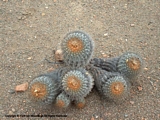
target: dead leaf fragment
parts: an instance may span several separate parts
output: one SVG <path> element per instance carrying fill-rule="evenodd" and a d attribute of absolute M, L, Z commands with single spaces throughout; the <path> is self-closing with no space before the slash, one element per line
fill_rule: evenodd
<path fill-rule="evenodd" d="M 19 92 L 23 92 L 27 90 L 28 88 L 28 82 L 21 84 L 16 86 L 15 91 Z"/>

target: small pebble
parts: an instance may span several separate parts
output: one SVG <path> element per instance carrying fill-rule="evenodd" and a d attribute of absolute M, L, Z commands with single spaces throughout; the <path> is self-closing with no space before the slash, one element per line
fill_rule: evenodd
<path fill-rule="evenodd" d="M 15 112 L 15 110 L 16 109 L 12 108 L 12 111 Z"/>
<path fill-rule="evenodd" d="M 62 61 L 63 59 L 63 53 L 61 49 L 57 50 L 56 49 L 55 56 L 56 61 Z"/>
<path fill-rule="evenodd" d="M 108 36 L 108 33 L 105 33 L 104 36 Z"/>
<path fill-rule="evenodd" d="M 137 87 L 139 91 L 142 91 L 142 88 L 143 87 L 139 86 Z"/>
<path fill-rule="evenodd" d="M 40 14 L 43 16 L 46 14 L 44 13 Z"/>
<path fill-rule="evenodd" d="M 125 113 L 124 117 L 128 117 L 127 113 L 126 115 Z"/>
<path fill-rule="evenodd" d="M 15 93 L 15 90 L 11 89 L 10 90 L 9 88 L 8 93 L 13 94 Z"/>
<path fill-rule="evenodd" d="M 143 69 L 146 71 L 149 69 L 147 67 Z"/>
<path fill-rule="evenodd" d="M 129 26 L 133 27 L 136 25 L 132 24 Z"/>
<path fill-rule="evenodd" d="M 98 117 L 98 115 L 95 115 L 96 120 Z"/>
<path fill-rule="evenodd" d="M 134 104 L 134 101 L 130 101 L 130 104 Z"/>
<path fill-rule="evenodd" d="M 33 58 L 31 57 L 26 58 L 29 60 L 30 60 Z"/>

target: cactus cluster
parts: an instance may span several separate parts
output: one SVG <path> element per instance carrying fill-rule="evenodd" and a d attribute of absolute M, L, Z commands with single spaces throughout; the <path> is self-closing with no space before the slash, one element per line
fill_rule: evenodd
<path fill-rule="evenodd" d="M 142 68 L 143 62 L 140 56 L 136 54 L 131 52 L 127 52 L 117 57 L 104 59 L 98 58 L 92 58 L 94 43 L 90 36 L 84 32 L 80 31 L 74 31 L 67 34 L 64 38 L 61 44 L 63 55 L 63 61 L 64 65 L 62 67 L 55 70 L 49 73 L 43 74 L 37 77 L 30 83 L 29 92 L 30 98 L 38 103 L 42 104 L 50 104 L 54 103 L 58 108 L 66 108 L 73 102 L 77 108 L 83 108 L 85 105 L 85 98 L 91 91 L 94 84 L 97 89 L 102 97 L 109 101 L 119 102 L 125 100 L 129 96 L 130 90 L 130 82 L 137 77 L 140 72 Z"/>

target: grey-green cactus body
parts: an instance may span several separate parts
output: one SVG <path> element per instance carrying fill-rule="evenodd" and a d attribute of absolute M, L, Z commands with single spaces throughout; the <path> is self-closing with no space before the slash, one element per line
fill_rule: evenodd
<path fill-rule="evenodd" d="M 128 96 L 130 92 L 130 88 L 128 83 L 127 82 L 124 78 L 124 77 L 119 75 L 109 78 L 108 79 L 107 75 L 103 75 L 100 80 L 104 82 L 105 80 L 105 82 L 102 86 L 102 92 L 105 97 L 110 100 L 115 102 L 119 102 L 125 100 Z"/>
<path fill-rule="evenodd" d="M 128 53 L 124 53 L 120 58 L 118 62 L 117 68 L 118 66 L 118 71 L 126 77 L 130 79 L 128 80 L 131 80 L 137 77 L 140 72 L 141 72 L 143 64 L 142 58 L 138 55 L 134 53 L 130 52 L 126 52 Z"/>
<path fill-rule="evenodd" d="M 55 99 L 55 98 L 59 92 L 60 90 L 59 86 L 60 88 L 59 82 L 56 81 L 58 80 L 52 79 L 53 78 L 47 75 L 43 75 L 43 76 L 36 77 L 30 84 L 29 91 L 30 98 L 34 101 L 41 104 L 51 104 Z"/>
<path fill-rule="evenodd" d="M 67 108 L 71 102 L 70 98 L 63 92 L 59 94 L 56 98 L 55 105 L 60 108 Z"/>
<path fill-rule="evenodd" d="M 77 108 L 81 109 L 82 108 L 85 106 L 85 102 L 86 103 L 84 98 L 80 98 L 82 99 L 75 100 L 74 102 Z"/>
<path fill-rule="evenodd" d="M 70 100 L 77 100 L 83 98 L 87 96 L 91 90 L 93 86 L 93 79 L 91 75 L 86 70 L 82 68 L 80 68 L 78 69 L 69 71 L 69 72 L 65 74 L 62 80 L 62 88 L 67 95 L 70 95 L 68 96 L 72 99 Z"/>
<path fill-rule="evenodd" d="M 74 68 L 78 67 L 82 67 L 86 65 L 89 61 L 90 60 L 93 53 L 94 44 L 92 40 L 89 35 L 88 35 L 85 33 L 81 31 L 75 31 L 68 33 L 65 37 L 61 44 L 62 49 L 63 53 L 64 59 L 65 64 L 69 66 Z"/>

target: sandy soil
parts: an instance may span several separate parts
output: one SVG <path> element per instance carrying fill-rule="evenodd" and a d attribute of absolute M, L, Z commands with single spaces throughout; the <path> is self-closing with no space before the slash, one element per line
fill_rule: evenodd
<path fill-rule="evenodd" d="M 54 119 L 93 120 L 156 120 L 160 119 L 160 40 L 160 0 L 124 0 L 120 2 L 117 0 L 83 0 L 76 2 L 72 0 L 2 0 L 0 2 L 0 82 L 0 115 L 1 119 L 9 119 L 4 116 L 10 114 L 49 114 L 66 114 L 69 116 L 65 118 L 56 118 Z M 95 48 L 94 57 L 111 57 L 119 55 L 127 51 L 132 51 L 141 55 L 145 63 L 144 71 L 137 80 L 137 83 L 132 87 L 130 99 L 120 105 L 112 104 L 104 100 L 102 100 L 95 89 L 86 97 L 86 106 L 84 109 L 80 110 L 71 105 L 68 109 L 60 110 L 52 106 L 50 107 L 42 108 L 31 103 L 28 98 L 27 92 L 19 93 L 12 93 L 11 89 L 14 89 L 16 85 L 26 82 L 30 82 L 34 77 L 42 73 L 44 73 L 55 67 L 42 59 L 46 58 L 54 62 L 53 50 L 56 49 L 61 41 L 68 32 L 75 30 L 82 30 L 91 35 L 95 43 Z M 26 119 L 41 119 L 39 118 L 23 118 Z M 143 90 L 137 90 L 140 85 Z M 45 120 L 51 118 L 40 118 Z"/>

